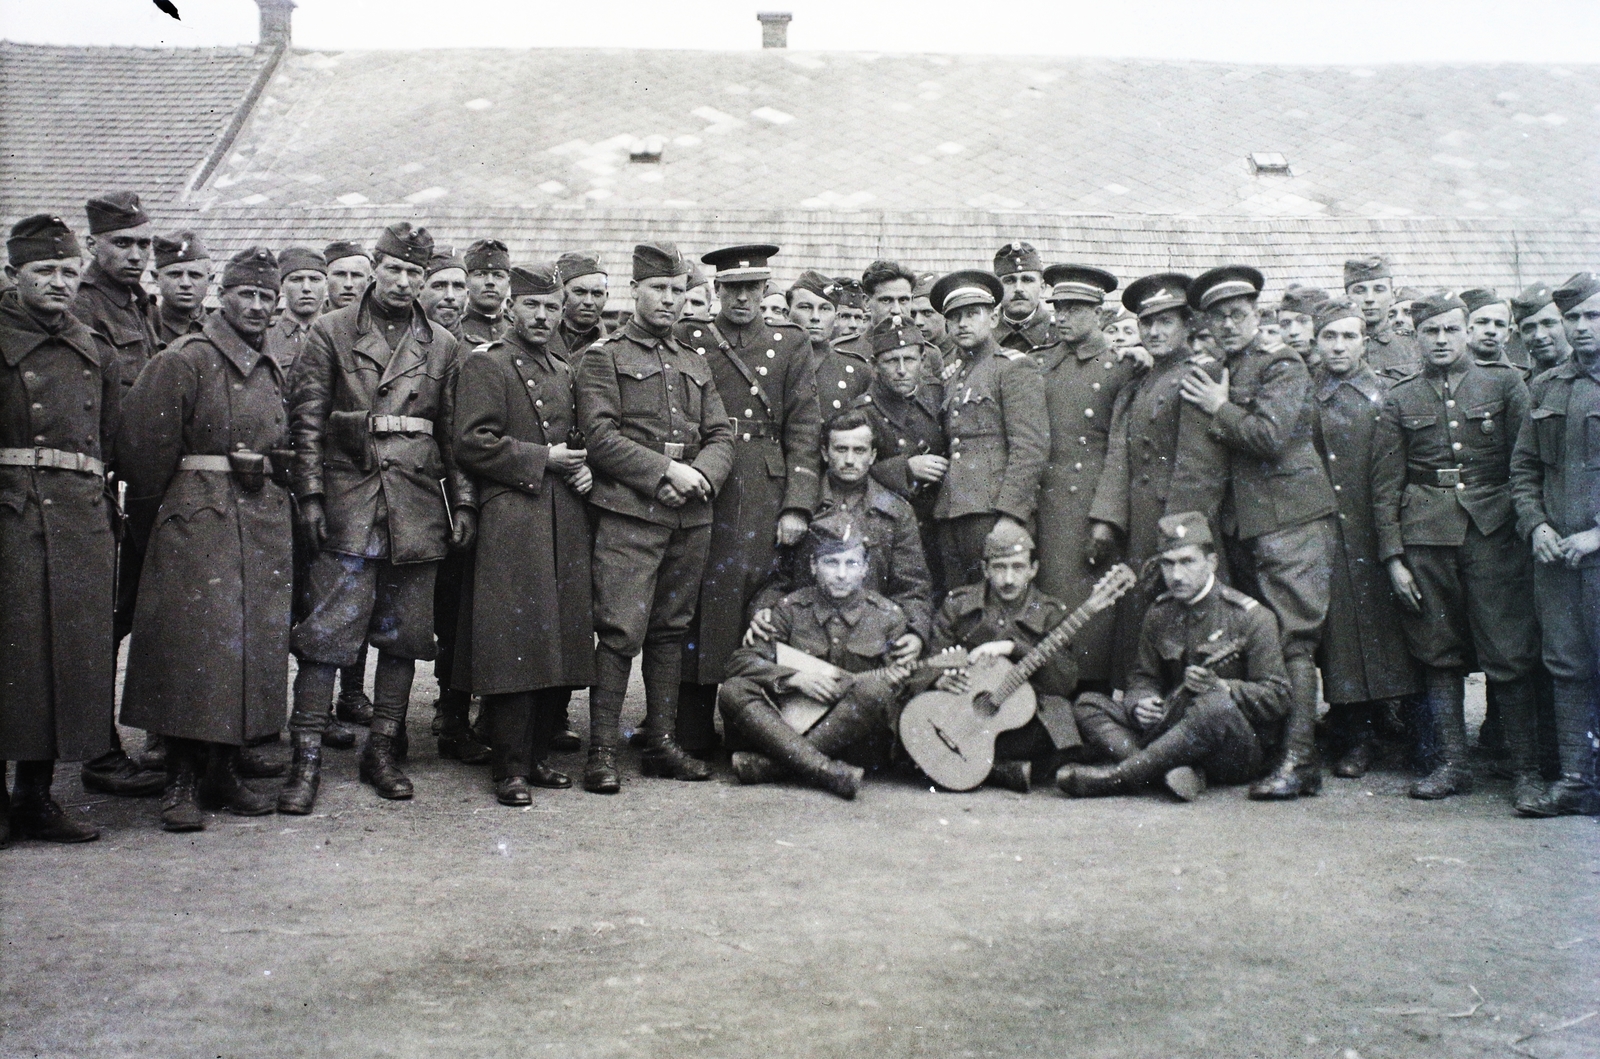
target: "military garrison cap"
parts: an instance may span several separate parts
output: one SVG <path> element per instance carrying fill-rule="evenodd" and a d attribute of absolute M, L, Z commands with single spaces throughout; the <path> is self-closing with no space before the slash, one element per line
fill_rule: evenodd
<path fill-rule="evenodd" d="M 279 264 L 269 248 L 254 246 L 241 251 L 232 257 L 225 266 L 220 286 L 225 289 L 241 286 L 252 286 L 275 292 L 280 289 Z"/>
<path fill-rule="evenodd" d="M 972 305 L 996 306 L 1004 298 L 1004 289 L 995 273 L 979 270 L 960 270 L 946 275 L 935 284 L 930 293 L 930 302 L 935 311 L 945 316 L 961 308 Z"/>
<path fill-rule="evenodd" d="M 1188 289 L 1193 281 L 1191 277 L 1183 273 L 1170 272 L 1149 275 L 1136 280 L 1126 288 L 1121 299 L 1124 306 L 1141 318 L 1172 309 L 1188 308 Z"/>
<path fill-rule="evenodd" d="M 510 255 L 506 244 L 497 239 L 479 239 L 470 244 L 463 255 L 462 264 L 467 271 L 509 271 L 511 264 Z"/>
<path fill-rule="evenodd" d="M 806 291 L 831 303 L 836 293 L 833 280 L 816 270 L 809 269 L 802 272 L 789 289 L 790 294 L 798 290 Z"/>
<path fill-rule="evenodd" d="M 941 273 L 933 272 L 924 272 L 917 275 L 912 292 L 912 298 L 925 298 L 929 296 L 933 286 L 941 277 Z"/>
<path fill-rule="evenodd" d="M 1043 277 L 1044 283 L 1052 288 L 1047 300 L 1053 303 L 1073 302 L 1095 306 L 1103 304 L 1106 295 L 1115 290 L 1118 284 L 1116 276 L 1104 270 L 1088 266 L 1072 264 L 1056 264 L 1044 270 Z"/>
<path fill-rule="evenodd" d="M 1575 274 L 1552 292 L 1552 299 L 1562 314 L 1567 312 L 1600 293 L 1600 276 L 1592 272 L 1581 272 Z"/>
<path fill-rule="evenodd" d="M 453 268 L 466 270 L 463 260 L 454 253 L 453 247 L 446 245 L 436 246 L 425 268 L 425 275 L 429 277 L 438 272 Z"/>
<path fill-rule="evenodd" d="M 774 244 L 744 244 L 712 251 L 702 255 L 701 262 L 715 268 L 715 280 L 729 282 L 750 282 L 770 279 L 773 273 L 767 261 L 779 253 L 780 247 Z"/>
<path fill-rule="evenodd" d="M 1019 555 L 1031 555 L 1036 545 L 1026 529 L 1009 519 L 1000 519 L 985 538 L 983 546 L 983 557 L 985 561 Z"/>
<path fill-rule="evenodd" d="M 90 235 L 98 235 L 107 232 L 134 228 L 149 222 L 150 218 L 143 210 L 137 193 L 129 191 L 114 191 L 90 199 L 85 203 Z"/>
<path fill-rule="evenodd" d="M 155 267 L 158 271 L 176 263 L 206 260 L 210 258 L 209 252 L 198 235 L 194 231 L 184 230 L 167 235 L 154 237 L 153 243 Z"/>
<path fill-rule="evenodd" d="M 921 331 L 914 323 L 896 313 L 874 324 L 870 332 L 871 347 L 874 355 L 897 349 L 914 346 L 921 347 L 925 341 Z"/>
<path fill-rule="evenodd" d="M 327 263 L 323 256 L 311 248 L 298 246 L 287 248 L 278 255 L 278 260 L 280 277 L 286 277 L 295 271 L 310 270 L 327 275 Z"/>
<path fill-rule="evenodd" d="M 1347 318 L 1353 318 L 1364 325 L 1364 317 L 1360 309 L 1350 300 L 1346 298 L 1327 299 L 1318 304 L 1313 315 L 1315 332 L 1320 333 L 1325 326 Z"/>
<path fill-rule="evenodd" d="M 558 271 L 548 264 L 539 263 L 528 265 L 516 265 L 509 268 L 510 284 L 510 295 L 513 299 L 533 295 L 550 295 L 559 292 L 562 285 Z"/>
<path fill-rule="evenodd" d="M 555 266 L 557 275 L 562 284 L 581 277 L 595 274 L 606 275 L 605 270 L 600 266 L 598 253 L 588 251 L 568 251 L 558 257 Z"/>
<path fill-rule="evenodd" d="M 810 551 L 813 558 L 858 547 L 865 547 L 865 540 L 853 517 L 845 510 L 836 510 L 811 521 L 808 531 Z"/>
<path fill-rule="evenodd" d="M 1425 295 L 1413 301 L 1410 310 L 1410 314 L 1416 326 L 1420 327 L 1425 320 L 1458 309 L 1462 310 L 1464 318 L 1466 314 L 1466 304 L 1453 293 L 1448 291 L 1440 291 Z"/>
<path fill-rule="evenodd" d="M 632 257 L 632 276 L 635 282 L 652 278 L 686 276 L 691 269 L 674 243 L 666 242 L 654 243 L 642 243 L 635 246 Z"/>
<path fill-rule="evenodd" d="M 995 253 L 993 261 L 993 272 L 997 276 L 1026 272 L 1043 272 L 1044 266 L 1038 251 L 1029 243 L 1020 240 L 1009 243 L 1001 248 Z"/>
<path fill-rule="evenodd" d="M 1345 263 L 1343 274 L 1345 288 L 1348 289 L 1352 284 L 1380 279 L 1391 279 L 1392 275 L 1388 260 L 1380 255 L 1369 255 L 1364 257 L 1348 259 Z"/>
<path fill-rule="evenodd" d="M 835 277 L 832 283 L 833 296 L 831 299 L 836 307 L 857 309 L 864 308 L 866 297 L 864 291 L 858 281 L 850 277 Z"/>
<path fill-rule="evenodd" d="M 1287 312 L 1315 317 L 1321 305 L 1330 300 L 1330 295 L 1322 289 L 1298 284 L 1290 284 L 1283 292 L 1278 308 L 1278 312 Z"/>
<path fill-rule="evenodd" d="M 1514 319 L 1517 323 L 1537 313 L 1546 306 L 1553 303 L 1552 289 L 1547 283 L 1539 282 L 1527 287 L 1509 301 Z"/>
<path fill-rule="evenodd" d="M 710 283 L 710 277 L 703 272 L 695 264 L 690 263 L 686 279 L 686 290 L 692 290 Z"/>
<path fill-rule="evenodd" d="M 1505 300 L 1500 297 L 1493 288 L 1474 288 L 1460 292 L 1459 297 L 1465 306 L 1469 316 L 1485 306 L 1496 304 L 1505 304 Z"/>
<path fill-rule="evenodd" d="M 1158 531 L 1159 535 L 1158 552 L 1165 552 L 1189 545 L 1213 545 L 1213 538 L 1209 524 L 1204 514 L 1195 510 L 1161 517 L 1158 521 Z"/>
<path fill-rule="evenodd" d="M 1204 311 L 1224 301 L 1240 297 L 1256 297 L 1264 285 L 1264 278 L 1257 269 L 1243 265 L 1227 265 L 1208 270 L 1197 276 L 1190 286 L 1188 294 L 1190 307 Z"/>
<path fill-rule="evenodd" d="M 424 268 L 428 266 L 434 251 L 434 240 L 426 228 L 413 226 L 409 221 L 400 221 L 386 227 L 375 244 L 376 251 Z"/>
<path fill-rule="evenodd" d="M 79 258 L 83 254 L 73 232 L 58 215 L 38 214 L 23 219 L 13 226 L 7 241 L 8 262 L 15 268 L 35 261 Z"/>
<path fill-rule="evenodd" d="M 339 260 L 350 257 L 364 257 L 370 260 L 371 256 L 367 250 L 355 242 L 342 240 L 338 240 L 328 243 L 323 252 L 324 259 L 330 265 Z"/>

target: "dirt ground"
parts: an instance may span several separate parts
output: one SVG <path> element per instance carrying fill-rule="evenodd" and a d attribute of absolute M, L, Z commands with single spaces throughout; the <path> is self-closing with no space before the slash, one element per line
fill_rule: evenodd
<path fill-rule="evenodd" d="M 1531 823 L 1510 816 L 1505 783 L 1487 780 L 1473 796 L 1426 804 L 1407 800 L 1402 771 L 1328 783 L 1321 798 L 1257 806 L 1235 788 L 1184 806 L 1153 797 L 1071 803 L 1053 790 L 937 794 L 908 775 L 875 779 L 853 804 L 793 787 L 739 788 L 725 772 L 705 785 L 639 779 L 633 754 L 621 796 L 542 791 L 527 811 L 494 804 L 486 770 L 438 760 L 427 734 L 433 683 L 419 678 L 412 720 L 414 802 L 385 803 L 356 782 L 356 753 L 332 751 L 316 816 L 245 819 L 213 814 L 204 833 L 177 837 L 158 830 L 156 801 L 86 797 L 71 767 L 57 780 L 58 797 L 102 826 L 102 841 L 74 848 L 24 842 L 0 853 L 0 1054 L 9 1057 L 862 1057 L 1070 1056 L 1081 1057 L 1592 1057 L 1600 1055 L 1600 1015 L 1562 1027 L 1600 1009 L 1600 831 L 1591 817 Z"/>

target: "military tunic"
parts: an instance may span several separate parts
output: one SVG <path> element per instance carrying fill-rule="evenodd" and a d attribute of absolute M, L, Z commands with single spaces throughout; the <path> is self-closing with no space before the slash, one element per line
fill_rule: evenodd
<path fill-rule="evenodd" d="M 1517 537 L 1509 479 L 1512 447 L 1530 408 L 1528 391 L 1516 369 L 1468 364 L 1463 372 L 1449 376 L 1427 370 L 1400 380 L 1389 391 L 1378 426 L 1372 492 L 1380 559 L 1404 556 L 1422 594 L 1422 613 L 1401 622 L 1412 655 L 1429 667 L 1466 669 L 1474 656 L 1490 681 L 1507 682 L 1529 676 L 1538 659 L 1538 634 L 1534 618 L 1531 554 Z"/>
<path fill-rule="evenodd" d="M 1379 327 L 1369 330 L 1365 338 L 1365 357 L 1367 365 L 1377 374 L 1393 380 L 1415 373 L 1422 367 L 1422 358 L 1415 338 L 1395 332 L 1391 324 L 1386 322 Z"/>
<path fill-rule="evenodd" d="M 837 345 L 819 341 L 811 341 L 811 355 L 821 422 L 824 427 L 831 418 L 849 408 L 854 400 L 867 390 L 875 376 L 875 368 L 871 359 L 870 344 L 863 348 L 858 337 Z"/>
<path fill-rule="evenodd" d="M 996 329 L 994 337 L 1000 346 L 1020 352 L 1038 354 L 1060 342 L 1053 315 L 1048 306 L 1041 303 L 1026 321 L 1015 324 L 1003 318 Z"/>
<path fill-rule="evenodd" d="M 0 465 L 0 639 L 0 760 L 92 759 L 107 750 L 114 701 L 115 661 L 112 619 L 115 556 L 114 519 L 103 470 Z M 112 348 L 69 312 L 56 330 L 46 330 L 22 305 L 15 289 L 0 295 L 0 451 L 43 450 L 107 461 L 112 457 L 122 391 L 119 368 Z"/>
<path fill-rule="evenodd" d="M 575 331 L 564 317 L 557 323 L 547 347 L 553 352 L 575 366 L 588 346 L 607 338 L 609 333 L 603 322 L 582 332 Z"/>
<path fill-rule="evenodd" d="M 469 304 L 459 318 L 457 329 L 458 335 L 463 347 L 461 352 L 464 358 L 466 353 L 485 344 L 501 340 L 511 329 L 510 322 L 504 311 L 492 317 L 481 314 Z"/>
<path fill-rule="evenodd" d="M 1317 658 L 1322 673 L 1324 701 L 1334 704 L 1374 702 L 1418 693 L 1422 688 L 1420 673 L 1405 646 L 1402 621 L 1375 533 L 1371 489 L 1373 442 L 1388 385 L 1364 363 L 1344 378 L 1323 373 L 1313 380 L 1314 441 L 1333 486 L 1338 509 L 1331 557 L 1329 609 Z"/>
<path fill-rule="evenodd" d="M 941 484 L 918 480 L 910 473 L 909 458 L 918 455 L 948 456 L 948 446 L 940 423 L 941 385 L 925 382 L 912 398 L 901 397 L 876 377 L 865 393 L 858 396 L 850 407 L 863 411 L 871 425 L 877 458 L 870 475 L 878 482 L 909 502 L 914 512 L 936 602 L 943 597 L 946 585 L 937 545 L 936 525 L 933 513 Z"/>
<path fill-rule="evenodd" d="M 199 333 L 203 331 L 207 313 L 203 306 L 187 316 L 176 318 L 169 316 L 158 302 L 152 298 L 148 309 L 150 325 L 156 341 L 156 350 L 165 349 L 182 335 Z"/>
<path fill-rule="evenodd" d="M 267 332 L 266 351 L 287 375 L 298 361 L 315 320 L 306 323 L 289 312 L 283 312 Z"/>
<path fill-rule="evenodd" d="M 113 347 L 123 388 L 131 387 L 140 372 L 160 345 L 149 321 L 151 299 L 142 287 L 127 288 L 107 276 L 96 263 L 91 263 L 85 271 L 72 312 Z"/>
<path fill-rule="evenodd" d="M 251 453 L 284 463 L 289 441 L 281 368 L 266 354 L 255 349 L 219 314 L 211 316 L 201 334 L 181 338 L 153 359 L 125 399 L 118 462 L 128 483 L 134 535 L 146 543 L 122 706 L 123 722 L 163 735 L 235 745 L 281 730 L 284 722 L 292 599 L 292 534 L 285 465 L 253 489 L 226 469 L 184 467 L 186 458 Z"/>
<path fill-rule="evenodd" d="M 679 338 L 709 367 L 732 428 L 733 464 L 715 499 L 710 544 L 695 621 L 686 640 L 682 682 L 705 685 L 720 684 L 727 658 L 744 637 L 746 607 L 765 581 L 774 563 L 777 519 L 785 510 L 809 514 L 818 503 L 820 454 L 818 412 L 806 332 L 790 327 L 773 327 L 758 319 L 738 328 L 722 317 L 710 325 L 679 325 Z"/>

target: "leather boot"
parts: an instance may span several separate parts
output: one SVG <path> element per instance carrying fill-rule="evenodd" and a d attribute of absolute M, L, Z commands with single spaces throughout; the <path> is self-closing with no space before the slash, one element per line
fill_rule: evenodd
<path fill-rule="evenodd" d="M 356 662 L 349 666 L 340 667 L 338 671 L 339 692 L 335 704 L 336 717 L 342 721 L 364 727 L 370 725 L 373 712 L 373 703 L 364 690 L 369 645 L 363 642 Z"/>
<path fill-rule="evenodd" d="M 286 773 L 286 767 L 284 763 L 270 759 L 260 749 L 246 746 L 239 748 L 238 763 L 238 770 L 241 776 L 248 779 L 280 778 Z"/>
<path fill-rule="evenodd" d="M 741 785 L 758 785 L 776 782 L 786 777 L 789 773 L 780 763 L 767 755 L 752 751 L 736 751 L 731 754 L 730 764 Z"/>
<path fill-rule="evenodd" d="M 550 716 L 551 734 L 548 740 L 550 750 L 557 753 L 572 753 L 582 748 L 581 736 L 572 728 L 569 717 L 570 692 L 562 692 L 560 706 L 553 709 Z"/>
<path fill-rule="evenodd" d="M 1553 684 L 1553 692 L 1557 747 L 1562 775 L 1537 798 L 1526 804 L 1518 804 L 1515 810 L 1522 816 L 1543 818 L 1596 812 L 1600 802 L 1593 781 L 1595 773 L 1595 753 L 1591 735 L 1597 722 L 1594 684 L 1589 681 L 1555 680 Z"/>
<path fill-rule="evenodd" d="M 1318 689 L 1316 668 L 1310 655 L 1297 655 L 1284 660 L 1291 684 L 1290 710 L 1286 726 L 1282 755 L 1273 771 L 1250 786 L 1249 797 L 1254 800 L 1284 800 L 1319 794 L 1322 782 L 1321 764 L 1315 741 Z"/>
<path fill-rule="evenodd" d="M 272 795 L 256 792 L 245 783 L 239 767 L 241 747 L 222 744 L 209 744 L 209 754 L 205 776 L 198 790 L 200 802 L 208 808 L 221 808 L 235 815 L 248 816 L 268 815 L 275 810 L 275 800 Z"/>
<path fill-rule="evenodd" d="M 99 837 L 99 831 L 91 825 L 71 819 L 51 795 L 55 761 L 19 761 L 10 809 L 10 829 L 12 836 L 61 843 L 76 843 L 92 841 Z"/>
<path fill-rule="evenodd" d="M 1134 734 L 1111 718 L 1095 710 L 1087 710 L 1077 716 L 1079 731 L 1085 745 L 1097 755 L 1115 761 L 1123 761 L 1139 751 L 1139 744 Z"/>
<path fill-rule="evenodd" d="M 989 776 L 985 780 L 985 784 L 1022 794 L 1030 793 L 1032 762 L 1027 760 L 995 761 Z"/>
<path fill-rule="evenodd" d="M 617 767 L 616 754 L 620 739 L 620 717 L 633 660 L 622 656 L 602 645 L 597 645 L 595 653 L 596 685 L 590 688 L 590 745 L 583 780 L 584 789 L 590 793 L 613 794 L 620 792 L 620 774 Z"/>
<path fill-rule="evenodd" d="M 413 797 L 414 790 L 411 782 L 400 767 L 394 742 L 403 723 L 375 715 L 359 767 L 359 780 L 371 785 L 379 796 L 392 800 L 405 800 Z"/>
<path fill-rule="evenodd" d="M 1500 707 L 1502 734 L 1513 784 L 1512 799 L 1514 811 L 1523 815 L 1546 794 L 1546 785 L 1538 769 L 1537 755 L 1536 706 L 1533 686 L 1530 679 L 1508 682 L 1495 682 L 1494 686 Z"/>
<path fill-rule="evenodd" d="M 1169 773 L 1188 770 L 1192 762 L 1192 749 L 1188 735 L 1179 729 L 1164 734 L 1139 752 L 1114 766 L 1065 765 L 1057 773 L 1057 786 L 1071 797 L 1098 797 L 1138 792 L 1167 777 Z M 1196 786 L 1192 779 L 1180 775 L 1174 777 L 1174 792 L 1181 797 Z"/>
<path fill-rule="evenodd" d="M 138 759 L 138 763 L 142 769 L 166 772 L 166 748 L 162 737 L 156 733 L 151 732 L 146 734 L 145 746 Z"/>
<path fill-rule="evenodd" d="M 1338 704 L 1330 708 L 1328 721 L 1343 749 L 1338 760 L 1330 770 L 1339 778 L 1362 778 L 1373 766 L 1381 753 L 1374 723 L 1376 708 L 1372 703 Z"/>
<path fill-rule="evenodd" d="M 804 735 L 804 739 L 830 758 L 837 758 L 857 744 L 872 737 L 885 726 L 881 707 L 854 694 L 847 690 L 846 694 L 818 721 Z"/>
<path fill-rule="evenodd" d="M 465 691 L 449 690 L 442 694 L 437 706 L 441 723 L 437 743 L 440 758 L 459 760 L 465 764 L 476 765 L 489 763 L 492 753 L 490 747 L 479 741 L 471 730 L 468 720 L 470 697 Z"/>
<path fill-rule="evenodd" d="M 741 759 L 734 772 L 742 784 L 770 782 L 787 774 L 849 800 L 857 794 L 864 775 L 863 770 L 834 759 L 788 725 L 777 712 L 762 702 L 745 707 L 730 705 L 736 712 L 738 728 L 742 735 L 761 749 L 765 754 L 735 754 Z"/>
<path fill-rule="evenodd" d="M 715 725 L 717 685 L 709 685 L 682 683 L 679 688 L 675 735 L 676 742 L 688 753 L 703 760 L 714 754 L 720 747 Z"/>
<path fill-rule="evenodd" d="M 322 729 L 320 736 L 320 744 L 323 748 L 344 750 L 351 749 L 356 745 L 358 738 L 356 730 L 338 719 L 335 713 L 330 709 L 327 725 Z"/>
<path fill-rule="evenodd" d="M 1567 774 L 1554 781 L 1536 798 L 1526 804 L 1518 803 L 1515 808 L 1519 815 L 1532 818 L 1551 818 L 1564 815 L 1595 814 L 1600 807 L 1600 799 L 1596 798 L 1595 788 L 1584 776 L 1577 774 Z"/>
<path fill-rule="evenodd" d="M 149 797 L 161 794 L 167 784 L 164 770 L 151 769 L 142 767 L 124 752 L 114 722 L 111 726 L 111 750 L 81 766 L 81 781 L 85 789 L 125 797 Z"/>
<path fill-rule="evenodd" d="M 190 740 L 176 738 L 167 741 L 166 765 L 167 785 L 161 800 L 161 822 L 163 830 L 178 833 L 192 832 L 204 830 L 204 819 L 197 801 L 197 755 L 201 745 Z"/>
<path fill-rule="evenodd" d="M 672 641 L 664 643 L 647 643 L 644 649 L 642 666 L 646 700 L 646 722 L 647 745 L 641 757 L 641 773 L 647 777 L 671 778 L 686 781 L 706 781 L 712 776 L 709 767 L 683 750 L 675 740 L 681 667 L 681 643 Z"/>
<path fill-rule="evenodd" d="M 289 815 L 309 815 L 313 810 L 319 788 L 322 741 L 317 732 L 294 731 L 292 735 L 293 755 L 287 779 L 277 796 L 277 811 Z"/>
<path fill-rule="evenodd" d="M 1440 762 L 1430 773 L 1413 784 L 1408 792 L 1412 798 L 1433 800 L 1471 791 L 1474 780 L 1470 771 L 1464 716 L 1464 675 L 1460 670 L 1428 667 L 1426 671 L 1428 713 L 1432 716 Z"/>

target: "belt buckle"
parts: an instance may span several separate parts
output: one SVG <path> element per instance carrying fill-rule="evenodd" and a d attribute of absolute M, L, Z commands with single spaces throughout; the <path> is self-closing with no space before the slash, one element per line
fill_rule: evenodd
<path fill-rule="evenodd" d="M 1436 470 L 1437 485 L 1441 487 L 1451 488 L 1461 485 L 1462 468 L 1442 468 Z"/>
<path fill-rule="evenodd" d="M 685 449 L 684 443 L 678 443 L 668 442 L 664 444 L 664 455 L 675 460 L 682 459 Z"/>

